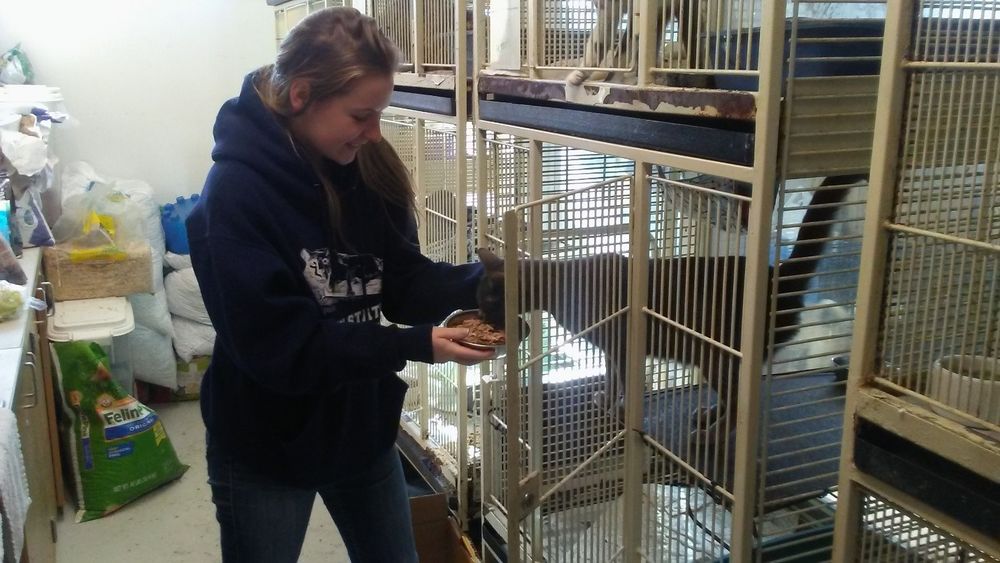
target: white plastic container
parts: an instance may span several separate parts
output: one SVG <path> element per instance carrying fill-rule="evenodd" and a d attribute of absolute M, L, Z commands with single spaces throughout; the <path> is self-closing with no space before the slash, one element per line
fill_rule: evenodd
<path fill-rule="evenodd" d="M 110 369 L 115 380 L 119 382 L 127 393 L 134 394 L 134 379 L 130 346 L 123 337 L 131 332 L 135 325 L 132 307 L 126 297 L 109 297 L 55 302 L 54 313 L 49 319 L 48 327 L 49 340 L 54 342 L 89 341 L 98 343 L 108 355 L 111 363 Z"/>
<path fill-rule="evenodd" d="M 934 362 L 930 375 L 929 396 L 947 405 L 993 424 L 1000 425 L 1000 359 L 981 356 L 963 355 L 954 355 L 944 357 Z M 935 409 L 939 414 L 946 415 L 941 410 Z"/>

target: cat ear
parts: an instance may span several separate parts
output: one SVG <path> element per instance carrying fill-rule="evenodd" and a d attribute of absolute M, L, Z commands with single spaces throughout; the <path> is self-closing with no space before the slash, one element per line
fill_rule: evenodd
<path fill-rule="evenodd" d="M 486 248 L 479 248 L 475 251 L 487 270 L 503 270 L 503 260 L 496 256 L 493 252 Z"/>

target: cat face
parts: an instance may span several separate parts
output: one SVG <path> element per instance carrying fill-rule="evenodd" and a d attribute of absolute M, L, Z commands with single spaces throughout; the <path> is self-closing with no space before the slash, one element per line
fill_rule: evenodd
<path fill-rule="evenodd" d="M 479 248 L 476 252 L 485 268 L 477 289 L 477 302 L 484 320 L 495 327 L 502 328 L 504 324 L 505 301 L 504 296 L 504 262 L 492 252 L 484 248 Z"/>

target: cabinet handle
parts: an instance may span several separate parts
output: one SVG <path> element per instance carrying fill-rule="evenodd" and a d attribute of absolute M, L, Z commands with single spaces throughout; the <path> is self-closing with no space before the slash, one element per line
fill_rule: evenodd
<path fill-rule="evenodd" d="M 40 284 L 39 288 L 43 293 L 43 299 L 46 304 L 46 316 L 51 317 L 54 313 L 54 303 L 52 285 L 50 282 L 44 281 Z"/>
<path fill-rule="evenodd" d="M 25 398 L 32 398 L 33 402 L 29 405 L 23 405 L 22 408 L 27 409 L 33 408 L 38 405 L 37 391 L 38 393 L 37 376 L 37 371 L 35 363 L 32 360 L 24 364 L 30 367 L 32 373 L 31 377 L 32 387 L 32 392 L 24 395 Z M 33 354 L 29 353 L 31 356 L 35 356 Z"/>

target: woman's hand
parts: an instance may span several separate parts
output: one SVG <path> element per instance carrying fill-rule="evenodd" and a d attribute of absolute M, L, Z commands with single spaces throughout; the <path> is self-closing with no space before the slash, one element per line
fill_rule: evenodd
<path fill-rule="evenodd" d="M 465 365 L 474 365 L 483 361 L 493 359 L 494 355 L 492 351 L 477 350 L 460 344 L 456 341 L 467 337 L 469 333 L 468 329 L 460 328 L 454 328 L 434 327 L 431 334 L 434 363 L 442 363 L 452 361 Z"/>

